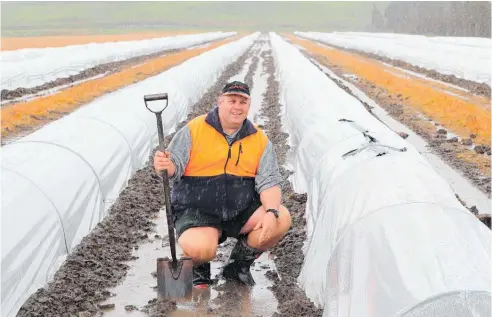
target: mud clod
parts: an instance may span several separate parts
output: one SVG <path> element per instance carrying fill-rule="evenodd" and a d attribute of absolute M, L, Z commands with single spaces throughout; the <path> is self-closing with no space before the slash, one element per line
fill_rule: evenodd
<path fill-rule="evenodd" d="M 171 312 L 176 309 L 177 305 L 175 301 L 163 300 L 153 299 L 148 302 L 148 304 L 143 307 L 142 311 L 150 316 L 159 317 L 168 317 Z"/>
<path fill-rule="evenodd" d="M 131 311 L 138 310 L 138 308 L 134 305 L 127 305 L 124 307 L 126 311 Z"/>
<path fill-rule="evenodd" d="M 476 206 L 475 205 L 473 206 L 468 208 L 470 211 L 471 212 L 475 215 L 478 215 L 479 213 L 479 212 Z"/>
<path fill-rule="evenodd" d="M 479 220 L 483 223 L 490 229 L 491 229 L 491 215 L 486 214 L 482 214 L 477 216 Z"/>
<path fill-rule="evenodd" d="M 474 151 L 479 154 L 484 154 L 491 151 L 491 150 L 490 146 L 486 145 L 477 145 L 476 147 L 475 145 Z"/>
<path fill-rule="evenodd" d="M 265 276 L 270 280 L 274 282 L 278 282 L 279 280 L 278 276 L 276 272 L 272 270 L 269 270 L 265 272 Z"/>
<path fill-rule="evenodd" d="M 111 303 L 107 304 L 98 304 L 98 308 L 104 310 L 113 309 L 115 308 L 115 304 Z"/>
<path fill-rule="evenodd" d="M 409 134 L 408 134 L 404 132 L 397 132 L 398 135 L 404 139 L 408 138 Z"/>
<path fill-rule="evenodd" d="M 469 146 L 471 146 L 473 143 L 471 139 L 464 139 L 461 141 L 462 145 Z"/>

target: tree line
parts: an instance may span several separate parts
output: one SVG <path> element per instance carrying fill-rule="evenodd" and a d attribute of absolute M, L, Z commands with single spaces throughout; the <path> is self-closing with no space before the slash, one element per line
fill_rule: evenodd
<path fill-rule="evenodd" d="M 376 6 L 373 7 L 372 14 L 372 30 L 379 32 L 388 32 L 437 36 L 491 37 L 491 1 L 425 2 L 421 1 L 413 2 L 394 1 L 389 3 L 384 12 L 380 12 Z"/>

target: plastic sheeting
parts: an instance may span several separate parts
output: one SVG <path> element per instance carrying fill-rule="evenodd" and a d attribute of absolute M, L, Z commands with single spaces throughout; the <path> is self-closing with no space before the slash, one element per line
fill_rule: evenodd
<path fill-rule="evenodd" d="M 2 64 L 2 89 L 31 88 L 57 79 L 71 76 L 98 65 L 106 63 L 119 61 L 135 57 L 154 53 L 165 50 L 184 48 L 205 43 L 212 40 L 217 40 L 235 35 L 235 32 L 212 32 L 207 33 L 164 37 L 134 41 L 125 41 L 101 43 L 93 43 L 51 48 L 29 48 L 10 51 L 0 53 Z"/>
<path fill-rule="evenodd" d="M 298 281 L 310 299 L 317 305 L 324 308 L 324 317 L 399 316 L 437 316 L 434 312 L 447 309 L 448 315 L 473 316 L 490 316 L 481 308 L 490 306 L 491 277 L 490 230 L 459 203 L 450 187 L 413 146 L 405 141 L 368 112 L 360 102 L 341 89 L 314 66 L 293 46 L 287 43 L 275 34 L 270 34 L 280 88 L 284 124 L 291 137 L 294 173 L 292 181 L 297 192 L 308 192 L 307 213 L 307 242 L 304 249 L 305 259 Z M 444 295 L 452 292 L 458 294 L 459 304 L 451 296 L 444 299 Z"/>
<path fill-rule="evenodd" d="M 82 108 L 13 143 L 3 146 L 2 153 L 2 316 L 14 316 L 28 296 L 48 281 L 50 275 L 61 261 L 103 218 L 135 171 L 143 167 L 158 142 L 155 116 L 146 109 L 143 100 L 143 95 L 157 93 L 169 93 L 169 104 L 163 115 L 164 133 L 170 133 L 180 121 L 185 119 L 189 109 L 218 78 L 226 66 L 238 58 L 260 34 L 256 33 L 197 56 L 159 75 L 99 98 Z"/>
<path fill-rule="evenodd" d="M 299 36 L 347 48 L 359 50 L 394 59 L 405 61 L 416 66 L 437 71 L 442 74 L 451 75 L 481 83 L 491 84 L 491 77 L 490 68 L 492 64 L 492 40 L 484 38 L 440 37 L 428 37 L 420 35 L 414 35 L 383 33 L 343 32 L 324 33 L 314 32 L 296 32 Z"/>

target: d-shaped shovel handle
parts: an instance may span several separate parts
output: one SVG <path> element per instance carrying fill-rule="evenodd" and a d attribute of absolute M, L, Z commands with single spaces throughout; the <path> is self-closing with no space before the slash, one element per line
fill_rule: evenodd
<path fill-rule="evenodd" d="M 148 110 L 154 113 L 158 113 L 158 112 L 162 113 L 162 111 L 166 109 L 168 104 L 168 94 L 166 93 L 162 93 L 158 94 L 154 94 L 144 95 L 144 102 Z M 160 100 L 166 100 L 166 106 L 161 110 L 156 111 L 149 108 L 147 102 L 152 101 L 157 101 Z"/>
<path fill-rule="evenodd" d="M 151 112 L 155 114 L 156 114 L 158 132 L 159 142 L 159 150 L 163 152 L 165 151 L 164 139 L 162 121 L 162 112 L 167 108 L 168 104 L 168 94 L 166 93 L 162 93 L 158 94 L 152 94 L 144 95 L 144 102 L 147 109 Z M 150 107 L 149 108 L 148 102 L 153 101 L 161 101 L 159 100 L 164 100 L 166 101 L 165 106 L 161 109 L 154 109 Z"/>

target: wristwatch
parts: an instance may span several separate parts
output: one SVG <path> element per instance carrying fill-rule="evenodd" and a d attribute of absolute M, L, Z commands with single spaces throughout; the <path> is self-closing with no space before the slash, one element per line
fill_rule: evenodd
<path fill-rule="evenodd" d="M 265 211 L 267 212 L 271 212 L 276 216 L 274 217 L 279 218 L 279 211 L 275 209 L 269 209 Z"/>

